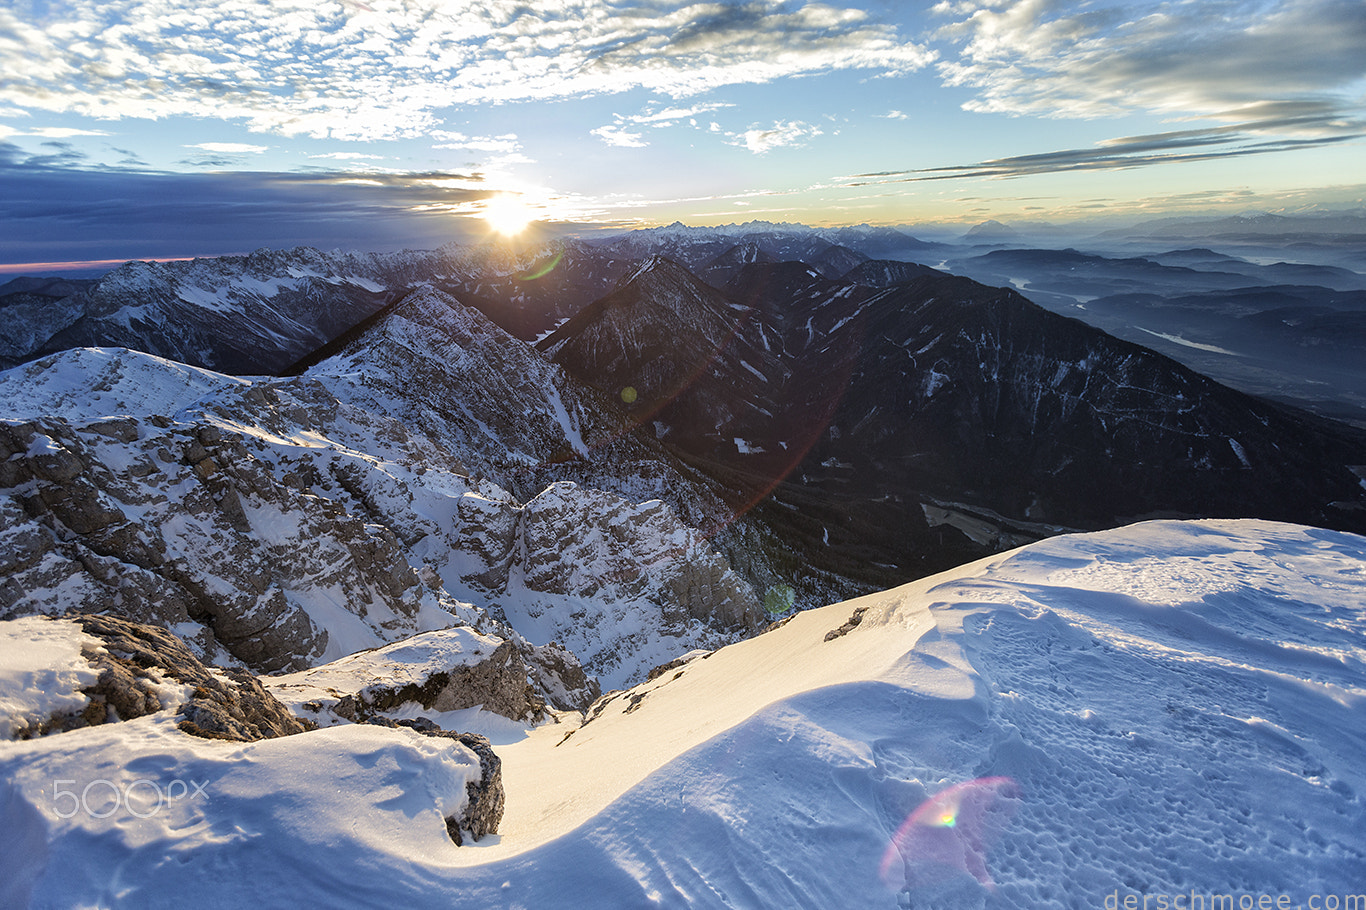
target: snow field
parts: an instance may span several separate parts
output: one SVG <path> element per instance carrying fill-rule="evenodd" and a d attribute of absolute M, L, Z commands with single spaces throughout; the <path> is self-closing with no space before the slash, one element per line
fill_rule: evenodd
<path fill-rule="evenodd" d="M 499 835 L 460 849 L 448 842 L 440 816 L 457 805 L 474 758 L 407 731 L 346 725 L 253 745 L 190 739 L 163 716 L 0 745 L 0 830 L 13 833 L 0 857 L 0 904 L 181 906 L 192 882 L 196 906 L 627 907 L 1096 908 L 1118 893 L 1358 894 L 1366 844 L 1366 538 L 1258 521 L 1147 522 L 1115 531 L 1055 538 L 879 594 L 798 614 L 782 626 L 604 699 L 587 715 L 520 731 L 495 725 L 508 800 Z M 58 815 L 53 781 L 110 780 L 94 812 Z M 165 795 L 175 780 L 207 781 L 204 800 L 178 800 L 150 813 L 153 790 Z M 993 780 L 993 804 L 954 801 Z M 472 710 L 461 718 L 475 733 L 487 718 Z M 132 798 L 102 818 L 114 793 Z"/>

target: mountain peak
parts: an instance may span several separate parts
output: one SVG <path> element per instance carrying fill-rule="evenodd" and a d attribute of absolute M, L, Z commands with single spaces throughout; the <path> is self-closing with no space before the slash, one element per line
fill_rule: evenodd
<path fill-rule="evenodd" d="M 1018 231 L 999 221 L 991 219 L 974 226 L 965 233 L 964 240 L 971 241 L 1017 241 L 1021 236 Z"/>

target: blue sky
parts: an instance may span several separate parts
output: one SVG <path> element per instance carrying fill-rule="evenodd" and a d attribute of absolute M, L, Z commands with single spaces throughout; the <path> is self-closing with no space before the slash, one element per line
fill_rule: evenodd
<path fill-rule="evenodd" d="M 586 228 L 750 220 L 901 224 L 1155 216 L 1212 211 L 1361 206 L 1366 193 L 1366 5 L 1359 0 L 1182 0 L 1176 1 L 946 0 L 936 3 L 670 2 L 666 0 L 558 0 L 541 3 L 458 0 L 225 0 L 201 6 L 158 0 L 9 0 L 0 17 L 0 263 L 209 255 L 289 244 L 384 249 L 466 239 L 527 217 Z"/>

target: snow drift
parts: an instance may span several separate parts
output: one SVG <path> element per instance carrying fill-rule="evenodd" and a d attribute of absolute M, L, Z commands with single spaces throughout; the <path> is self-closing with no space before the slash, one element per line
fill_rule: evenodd
<path fill-rule="evenodd" d="M 1055 538 L 876 595 L 800 614 L 764 635 L 706 654 L 559 722 L 490 732 L 502 761 L 507 801 L 499 836 L 457 849 L 440 824 L 471 770 L 410 732 L 344 725 L 249 746 L 188 740 L 157 717 L 0 745 L 0 827 L 8 836 L 0 864 L 6 904 L 179 906 L 192 886 L 196 905 L 488 907 L 1101 907 L 1109 896 L 1201 893 L 1289 895 L 1293 906 L 1313 895 L 1356 893 L 1366 864 L 1366 538 L 1264 521 L 1149 522 L 1114 531 Z M 109 795 L 140 780 L 139 799 L 189 776 L 204 782 L 203 797 L 152 814 L 146 801 L 110 806 Z M 75 791 L 98 779 L 113 781 L 95 812 L 64 813 L 53 784 Z"/>

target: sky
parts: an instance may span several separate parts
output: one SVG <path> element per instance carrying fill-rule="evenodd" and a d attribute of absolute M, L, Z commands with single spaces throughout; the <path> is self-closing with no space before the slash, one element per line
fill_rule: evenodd
<path fill-rule="evenodd" d="M 1155 217 L 1193 213 L 1361 208 L 1366 202 L 1366 4 L 1359 0 L 941 0 L 937 2 L 678 2 L 674 0 L 221 0 L 203 5 L 160 0 L 6 0 L 0 7 L 0 266 L 224 254 L 300 244 L 345 249 L 423 248 L 515 231 L 529 219 L 566 232 L 770 220 L 813 224 L 952 224 Z"/>

